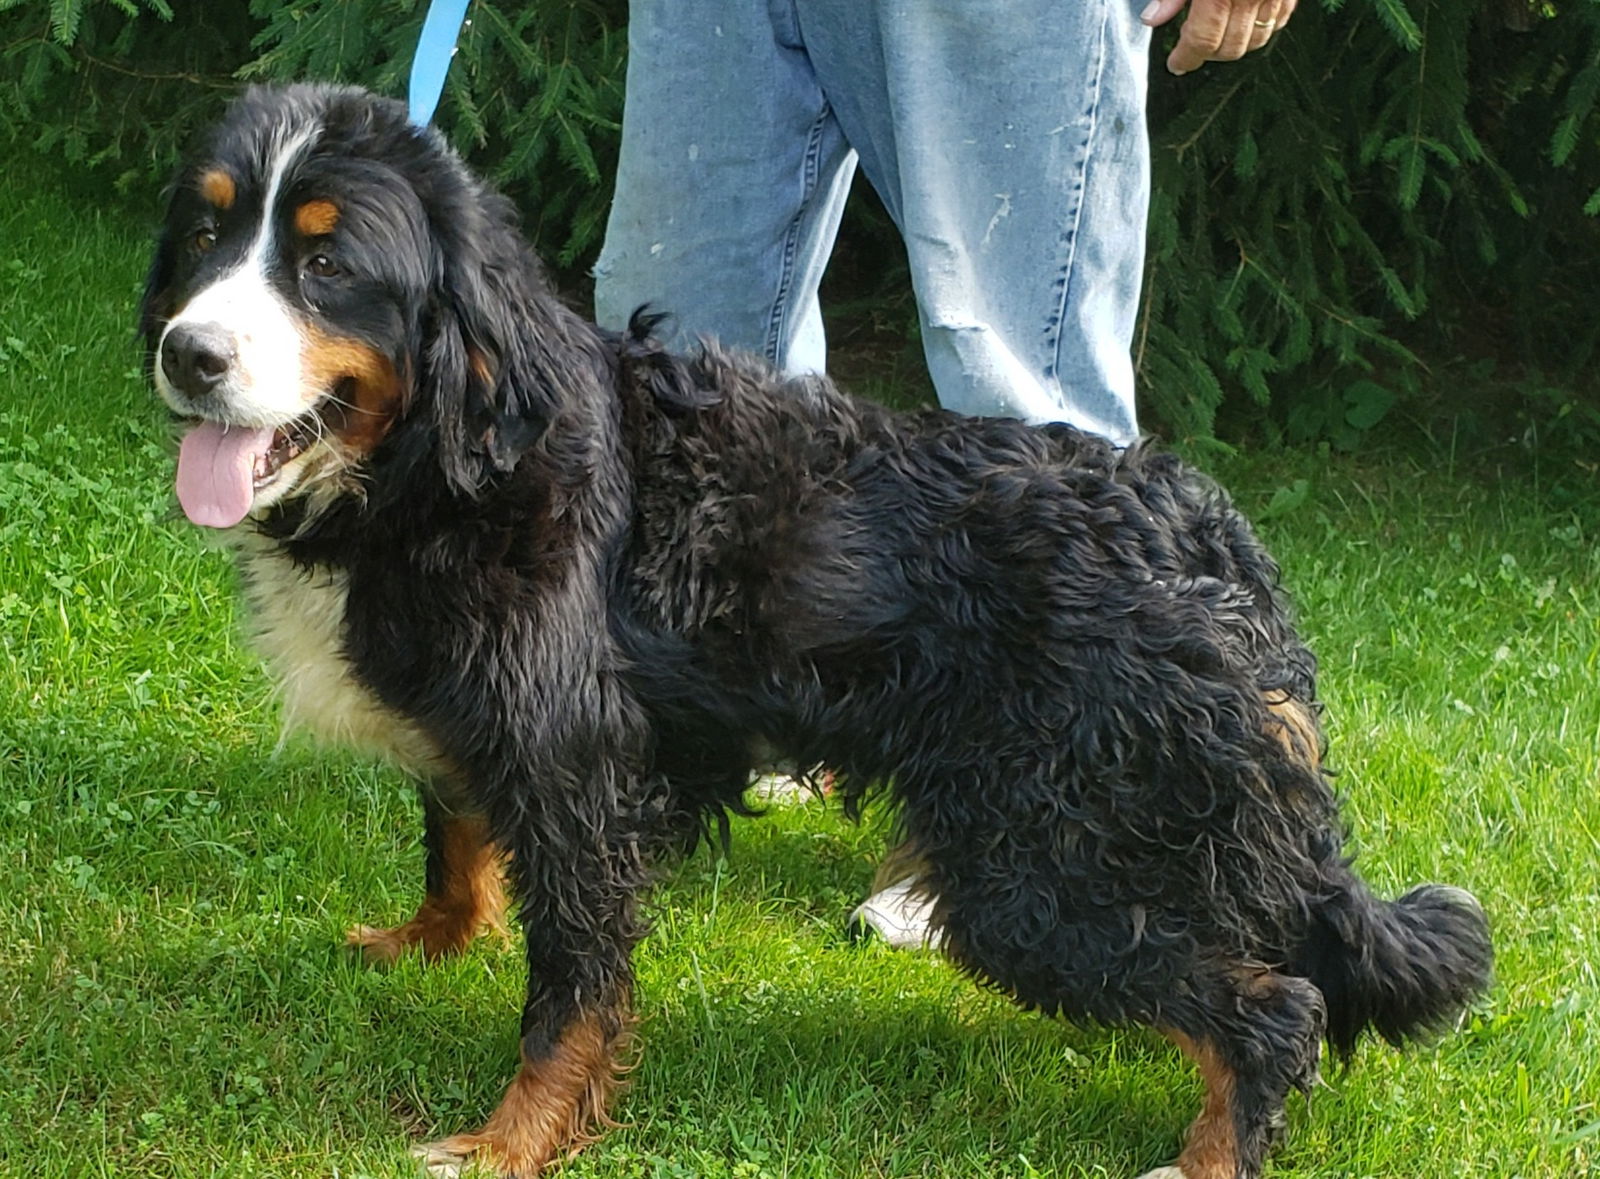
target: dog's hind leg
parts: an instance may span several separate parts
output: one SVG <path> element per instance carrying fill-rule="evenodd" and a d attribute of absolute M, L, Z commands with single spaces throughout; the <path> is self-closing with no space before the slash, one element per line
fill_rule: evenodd
<path fill-rule="evenodd" d="M 425 896 L 415 915 L 403 924 L 389 928 L 358 925 L 347 932 L 347 942 L 374 964 L 391 964 L 413 946 L 419 946 L 427 962 L 462 951 L 478 933 L 491 929 L 507 937 L 503 916 L 505 900 L 502 882 L 504 857 L 492 841 L 486 819 L 478 815 L 453 813 L 437 796 L 424 789 Z"/>
<path fill-rule="evenodd" d="M 1162 1029 L 1198 1067 L 1205 1085 L 1204 1107 L 1192 1125 L 1176 1165 L 1150 1172 L 1142 1179 L 1258 1179 L 1267 1153 L 1283 1127 L 1285 1099 L 1291 1089 L 1308 1090 L 1316 1080 L 1325 1013 L 1321 993 L 1308 981 L 1259 969 L 1230 971 L 1206 983 L 1197 979 L 1189 996 L 1162 1013 Z"/>

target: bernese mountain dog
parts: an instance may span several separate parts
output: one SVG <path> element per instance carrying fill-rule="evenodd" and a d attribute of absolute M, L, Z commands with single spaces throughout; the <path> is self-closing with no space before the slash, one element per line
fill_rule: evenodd
<path fill-rule="evenodd" d="M 642 897 L 660 863 L 741 812 L 757 749 L 830 768 L 847 808 L 876 795 L 892 808 L 948 957 L 1028 1008 L 1080 1022 L 1150 1025 L 1192 1058 L 1206 1082 L 1203 1108 L 1169 1177 L 1243 1179 L 1259 1175 L 1289 1094 L 1317 1078 L 1320 1041 L 1345 1054 L 1367 1028 L 1392 1041 L 1449 1023 L 1489 982 L 1487 920 L 1469 893 L 1438 885 L 1378 900 L 1351 870 L 1323 757 L 1313 658 L 1295 634 L 1275 564 L 1218 487 L 1164 452 L 1118 448 L 1066 426 L 887 410 L 708 343 L 683 356 L 658 345 L 643 314 L 623 333 L 600 330 L 557 300 L 503 198 L 473 177 L 436 132 L 409 125 L 403 105 L 348 87 L 253 88 L 237 100 L 177 178 L 143 301 L 141 323 L 152 383 L 181 425 L 176 494 L 190 521 L 226 533 L 237 557 L 256 640 L 279 681 L 290 722 L 387 757 L 418 778 L 425 806 L 426 894 L 413 920 L 348 935 L 372 959 L 453 954 L 500 919 L 504 873 L 525 938 L 528 979 L 516 1078 L 483 1126 L 420 1149 L 441 1174 L 480 1162 L 507 1176 L 532 1176 L 585 1141 L 604 1120 L 629 1028 Z"/>

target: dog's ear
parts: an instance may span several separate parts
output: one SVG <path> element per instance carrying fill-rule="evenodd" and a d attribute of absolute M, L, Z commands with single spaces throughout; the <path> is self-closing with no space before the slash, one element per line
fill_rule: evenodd
<path fill-rule="evenodd" d="M 576 374 L 562 373 L 563 358 L 582 354 L 569 340 L 572 316 L 545 289 L 534 258 L 514 235 L 499 232 L 493 253 L 458 237 L 440 260 L 439 277 L 424 317 L 418 367 L 420 409 L 433 419 L 443 473 L 458 490 L 472 494 L 497 476 L 511 472 L 540 439 L 559 410 Z"/>

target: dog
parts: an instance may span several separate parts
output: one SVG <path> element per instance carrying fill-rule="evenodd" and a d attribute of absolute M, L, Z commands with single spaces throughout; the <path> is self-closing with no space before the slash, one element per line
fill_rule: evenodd
<path fill-rule="evenodd" d="M 409 125 L 402 105 L 349 87 L 255 88 L 239 97 L 176 179 L 139 314 L 151 382 L 182 427 L 175 491 L 188 518 L 231 538 L 257 643 L 277 676 L 290 723 L 387 757 L 418 778 L 425 808 L 426 894 L 414 918 L 394 929 L 355 928 L 349 938 L 375 960 L 451 954 L 500 921 L 502 871 L 508 877 L 529 967 L 517 1075 L 483 1127 L 421 1148 L 438 1172 L 484 1163 L 504 1176 L 532 1176 L 582 1144 L 603 1121 L 632 1023 L 631 951 L 645 931 L 640 902 L 656 867 L 741 814 L 756 749 L 830 768 L 851 811 L 873 795 L 891 807 L 948 957 L 1028 1009 L 1083 1023 L 1149 1025 L 1173 1040 L 1204 1076 L 1205 1101 L 1169 1178 L 1246 1179 L 1259 1175 L 1291 1091 L 1313 1084 L 1323 1040 L 1345 1055 L 1367 1029 L 1395 1042 L 1448 1024 L 1489 984 L 1492 952 L 1484 911 L 1467 892 L 1435 884 L 1380 901 L 1352 871 L 1324 761 L 1313 657 L 1296 635 L 1275 563 L 1216 485 L 1152 446 L 1121 449 L 1071 428 L 926 411 L 899 415 L 712 345 L 676 355 L 655 342 L 643 313 L 623 333 L 599 330 L 556 299 L 506 200 L 475 179 L 435 132 Z"/>

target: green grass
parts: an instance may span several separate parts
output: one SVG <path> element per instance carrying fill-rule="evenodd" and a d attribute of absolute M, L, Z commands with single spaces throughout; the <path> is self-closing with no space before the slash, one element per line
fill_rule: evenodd
<path fill-rule="evenodd" d="M 467 1127 L 489 1112 L 513 1067 L 522 975 L 518 952 L 483 943 L 457 963 L 370 972 L 341 950 L 346 925 L 406 916 L 419 887 L 418 815 L 406 784 L 389 772 L 292 742 L 281 750 L 264 674 L 238 641 L 228 562 L 170 512 L 171 467 L 161 414 L 141 386 L 130 326 L 144 248 L 142 227 L 17 166 L 0 188 L 0 1173 L 9 1176 L 413 1176 L 407 1142 Z M 1274 1176 L 1600 1176 L 1600 558 L 1600 500 L 1579 468 L 1492 471 L 1420 449 L 1360 459 L 1281 451 L 1227 462 L 1220 471 L 1282 559 L 1322 666 L 1335 754 L 1363 871 L 1383 891 L 1437 878 L 1476 889 L 1495 920 L 1499 984 L 1454 1036 L 1403 1054 L 1369 1045 L 1307 1103 L 1296 1099 Z M 930 958 L 846 944 L 839 921 L 867 885 L 882 836 L 808 805 L 740 825 L 725 863 L 701 853 L 669 878 L 638 960 L 645 1051 L 617 1115 L 626 1123 L 570 1166 L 573 1177 L 1131 1176 L 1172 1156 L 1198 1101 L 1198 1083 L 1170 1047 L 1149 1033 L 1079 1031 L 1016 1012 Z"/>

